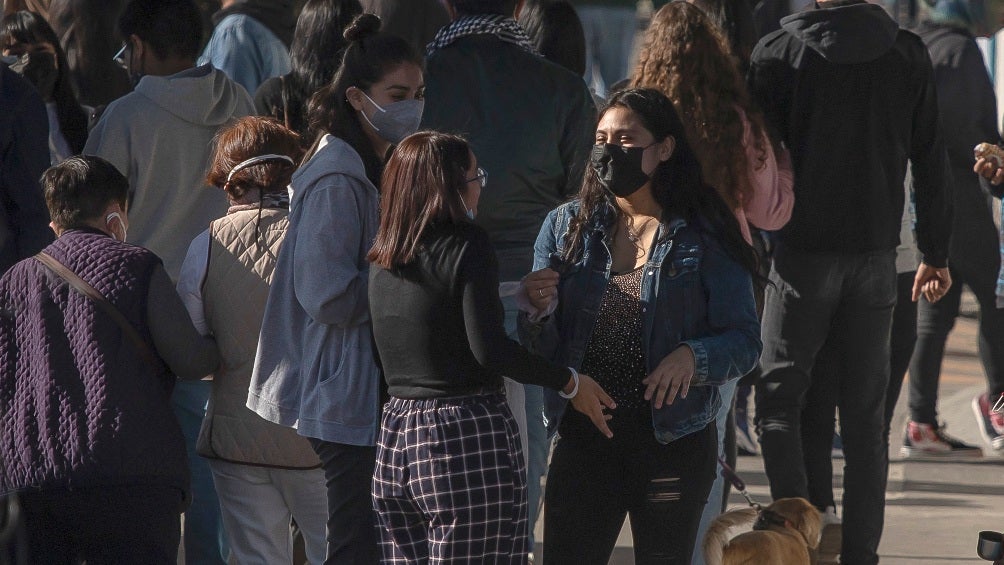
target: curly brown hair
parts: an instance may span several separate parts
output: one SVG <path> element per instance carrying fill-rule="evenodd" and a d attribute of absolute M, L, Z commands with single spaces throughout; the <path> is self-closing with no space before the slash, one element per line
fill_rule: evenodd
<path fill-rule="evenodd" d="M 749 123 L 759 161 L 753 168 L 763 167 L 767 156 L 763 120 L 760 112 L 754 108 L 722 31 L 698 8 L 685 2 L 673 2 L 662 7 L 655 15 L 645 35 L 643 46 L 631 82 L 632 86 L 656 88 L 669 98 L 683 119 L 688 137 L 694 147 L 707 182 L 716 189 L 730 206 L 737 208 L 749 201 L 753 189 L 749 175 L 750 165 L 744 143 L 744 126 L 741 113 L 745 115 Z"/>

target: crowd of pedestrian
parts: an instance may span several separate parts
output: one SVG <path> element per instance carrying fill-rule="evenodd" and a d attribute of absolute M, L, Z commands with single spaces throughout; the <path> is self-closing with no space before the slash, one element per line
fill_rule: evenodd
<path fill-rule="evenodd" d="M 979 457 L 983 449 L 948 436 L 936 410 L 940 362 L 966 285 L 980 302 L 979 351 L 989 385 L 972 406 L 991 450 L 1004 451 L 1004 417 L 990 409 L 1004 391 L 1004 267 L 990 203 L 1004 194 L 1004 162 L 972 157 L 976 143 L 1001 144 L 994 92 L 975 37 L 994 35 L 1004 24 L 995 1 L 921 0 L 906 30 L 899 3 L 827 0 L 805 7 L 777 0 L 358 0 L 5 0 L 0 37 L 0 525 L 16 505 L 23 537 L 0 548 L 0 563 L 177 563 L 180 545 L 190 564 L 606 563 L 629 516 L 636 562 L 705 565 L 701 539 L 729 496 L 718 468 L 741 448 L 762 454 L 772 498 L 805 497 L 820 511 L 824 527 L 817 562 L 874 565 L 882 533 L 891 415 L 908 369 L 910 414 L 902 452 L 908 458 Z M 831 451 L 836 437 L 845 454 L 844 500 L 833 495 Z M 532 535 L 542 515 L 544 540 Z"/>

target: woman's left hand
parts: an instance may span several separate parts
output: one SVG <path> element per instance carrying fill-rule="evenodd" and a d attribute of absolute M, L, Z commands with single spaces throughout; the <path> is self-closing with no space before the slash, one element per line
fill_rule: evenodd
<path fill-rule="evenodd" d="M 560 280 L 560 275 L 555 271 L 549 268 L 545 268 L 533 272 L 527 275 L 523 281 L 526 297 L 534 308 L 541 312 L 546 311 L 553 300 L 557 299 L 557 287 Z"/>
<path fill-rule="evenodd" d="M 686 398 L 691 382 L 696 370 L 696 363 L 694 355 L 689 346 L 681 345 L 663 359 L 654 371 L 642 381 L 646 386 L 644 397 L 646 401 L 651 401 L 655 409 L 660 409 L 664 404 L 671 405 L 678 395 L 682 398 Z"/>

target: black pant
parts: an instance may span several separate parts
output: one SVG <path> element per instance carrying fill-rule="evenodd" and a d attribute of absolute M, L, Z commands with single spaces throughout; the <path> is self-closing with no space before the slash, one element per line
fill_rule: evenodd
<path fill-rule="evenodd" d="M 839 373 L 845 370 L 842 363 L 843 356 L 851 354 L 842 347 L 837 338 L 827 342 L 818 355 L 812 373 L 812 383 L 807 394 L 801 421 L 803 454 L 806 467 L 809 501 L 822 510 L 829 506 L 836 507 L 832 483 L 833 473 L 831 447 L 832 438 L 835 431 L 835 418 L 837 402 L 837 386 Z M 916 336 L 917 304 L 910 299 L 915 273 L 911 272 L 897 274 L 897 301 L 893 313 L 890 347 L 890 378 L 886 393 L 884 431 L 885 444 L 888 445 L 891 421 L 913 350 Z"/>
<path fill-rule="evenodd" d="M 801 417 L 817 356 L 827 341 L 835 339 L 850 353 L 842 357 L 843 370 L 837 375 L 836 396 L 840 413 L 845 456 L 843 542 L 841 553 L 844 562 L 867 565 L 878 562 L 877 550 L 883 527 L 888 456 L 883 437 L 886 388 L 889 380 L 890 333 L 896 296 L 895 251 L 842 255 L 799 252 L 779 244 L 771 273 L 763 324 L 764 351 L 761 360 L 763 375 L 756 385 L 757 423 L 772 498 L 809 497 L 801 433 Z"/>
<path fill-rule="evenodd" d="M 962 285 L 968 286 L 975 295 L 979 304 L 979 326 L 978 353 L 988 381 L 988 392 L 992 402 L 1004 391 L 1004 310 L 996 307 L 995 285 L 997 278 L 997 264 L 970 265 L 966 262 L 957 262 L 949 267 L 953 283 L 947 294 L 939 301 L 932 304 L 921 298 L 918 310 L 916 350 L 910 364 L 909 403 L 912 421 L 934 425 L 938 424 L 936 407 L 941 368 L 946 341 L 959 313 Z"/>
<path fill-rule="evenodd" d="M 559 440 L 555 448 L 548 474 L 545 493 L 544 538 L 543 564 L 604 565 L 608 562 L 626 515 L 630 515 L 636 564 L 690 565 L 700 519 L 715 476 L 717 452 L 717 432 L 714 422 L 697 432 L 665 445 L 659 444 L 653 435 L 650 408 L 646 406 L 638 409 L 618 409 L 610 423 L 613 439 L 604 438 L 586 417 L 570 409 L 562 420 Z"/>
<path fill-rule="evenodd" d="M 363 565 L 380 563 L 380 552 L 376 532 L 376 518 L 371 495 L 371 487 L 376 457 L 376 446 L 358 446 L 329 442 L 309 437 L 311 445 L 320 458 L 325 475 L 328 501 L 327 542 L 327 554 L 324 565 Z"/>
<path fill-rule="evenodd" d="M 20 498 L 28 531 L 30 562 L 48 565 L 78 564 L 86 561 L 87 565 L 126 564 L 176 565 L 179 543 L 181 538 L 180 521 L 182 506 L 182 492 L 172 487 L 132 487 L 112 487 L 21 493 Z"/>

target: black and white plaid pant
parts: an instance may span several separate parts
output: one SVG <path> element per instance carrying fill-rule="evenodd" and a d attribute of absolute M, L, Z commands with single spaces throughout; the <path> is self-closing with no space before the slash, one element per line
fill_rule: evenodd
<path fill-rule="evenodd" d="M 503 395 L 493 394 L 464 397 L 413 400 L 393 398 L 384 407 L 373 484 L 373 500 L 378 519 L 384 563 L 405 564 L 485 563 L 526 564 L 528 551 L 526 470 L 516 425 Z"/>

